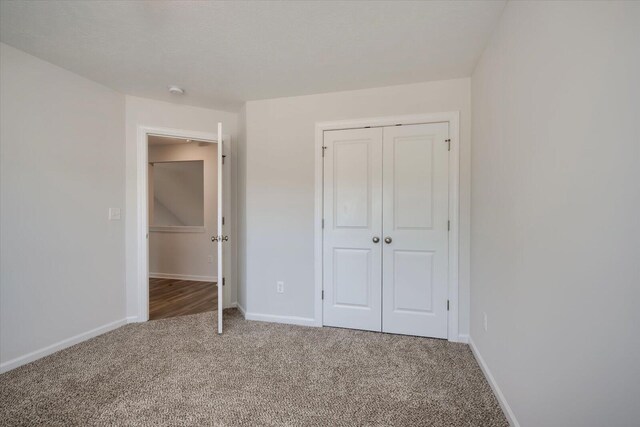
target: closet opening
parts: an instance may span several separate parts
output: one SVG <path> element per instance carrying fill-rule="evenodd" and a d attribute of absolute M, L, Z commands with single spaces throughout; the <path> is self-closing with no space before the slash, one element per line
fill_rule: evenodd
<path fill-rule="evenodd" d="M 457 312 L 458 308 L 458 112 L 429 115 L 316 124 L 316 142 L 319 154 L 316 160 L 316 216 L 319 225 L 316 229 L 316 315 L 322 325 L 446 339 L 458 341 Z"/>

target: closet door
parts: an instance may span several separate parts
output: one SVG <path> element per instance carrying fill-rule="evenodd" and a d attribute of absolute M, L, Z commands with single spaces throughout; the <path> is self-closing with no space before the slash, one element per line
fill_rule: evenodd
<path fill-rule="evenodd" d="M 323 321 L 324 325 L 375 331 L 381 331 L 381 261 L 382 201 L 382 128 L 324 131 L 324 217 L 323 240 Z"/>
<path fill-rule="evenodd" d="M 383 332 L 443 338 L 447 337 L 448 240 L 448 123 L 410 125 L 384 128 L 383 147 L 383 237 Z"/>

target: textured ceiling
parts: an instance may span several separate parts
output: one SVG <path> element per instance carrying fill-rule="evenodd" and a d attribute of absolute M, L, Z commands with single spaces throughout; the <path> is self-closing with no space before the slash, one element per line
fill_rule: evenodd
<path fill-rule="evenodd" d="M 160 1 L 115 2 L 107 1 L 49 1 L 35 2 L 3 0 L 0 4 L 0 37 L 1 41 L 124 93 L 145 97 L 219 109 L 234 110 L 248 100 L 365 88 L 469 76 L 504 7 L 505 1 L 345 2 L 216 2 Z M 171 83 L 185 88 L 186 94 L 181 98 L 170 95 L 166 89 Z"/>

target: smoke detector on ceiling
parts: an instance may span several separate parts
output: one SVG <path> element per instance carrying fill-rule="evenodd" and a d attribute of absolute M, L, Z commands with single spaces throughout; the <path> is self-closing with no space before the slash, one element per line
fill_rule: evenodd
<path fill-rule="evenodd" d="M 182 95 L 184 94 L 184 90 L 181 88 L 177 86 L 171 85 L 173 86 L 169 86 L 168 89 L 171 94 L 178 95 Z"/>

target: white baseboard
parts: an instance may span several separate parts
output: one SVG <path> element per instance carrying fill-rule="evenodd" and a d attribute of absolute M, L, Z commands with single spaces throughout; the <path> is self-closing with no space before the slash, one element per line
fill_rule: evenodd
<path fill-rule="evenodd" d="M 113 330 L 128 323 L 128 318 L 112 322 L 91 330 L 63 340 L 43 348 L 0 364 L 0 373 L 3 373 L 41 358 L 89 339 Z"/>
<path fill-rule="evenodd" d="M 492 389 L 511 427 L 521 427 L 517 420 L 506 399 L 485 362 L 474 343 L 471 337 L 468 337 L 469 344 L 472 352 Z"/>
<path fill-rule="evenodd" d="M 467 344 L 469 343 L 469 335 L 465 334 L 458 334 L 457 340 L 455 340 L 455 342 Z"/>
<path fill-rule="evenodd" d="M 212 282 L 217 282 L 217 276 L 208 276 L 190 275 L 180 274 L 162 273 L 158 273 L 150 272 L 149 275 L 150 278 L 166 279 L 183 280 L 195 281 Z"/>
<path fill-rule="evenodd" d="M 309 318 L 294 316 L 285 316 L 265 314 L 244 312 L 244 309 L 240 309 L 243 313 L 246 320 L 250 320 L 267 322 L 287 324 L 297 325 L 304 326 L 310 326 L 315 327 L 316 323 L 314 318 Z"/>
<path fill-rule="evenodd" d="M 139 316 L 130 316 L 126 318 L 126 322 L 127 324 L 131 323 L 135 323 L 139 322 L 138 317 Z"/>

